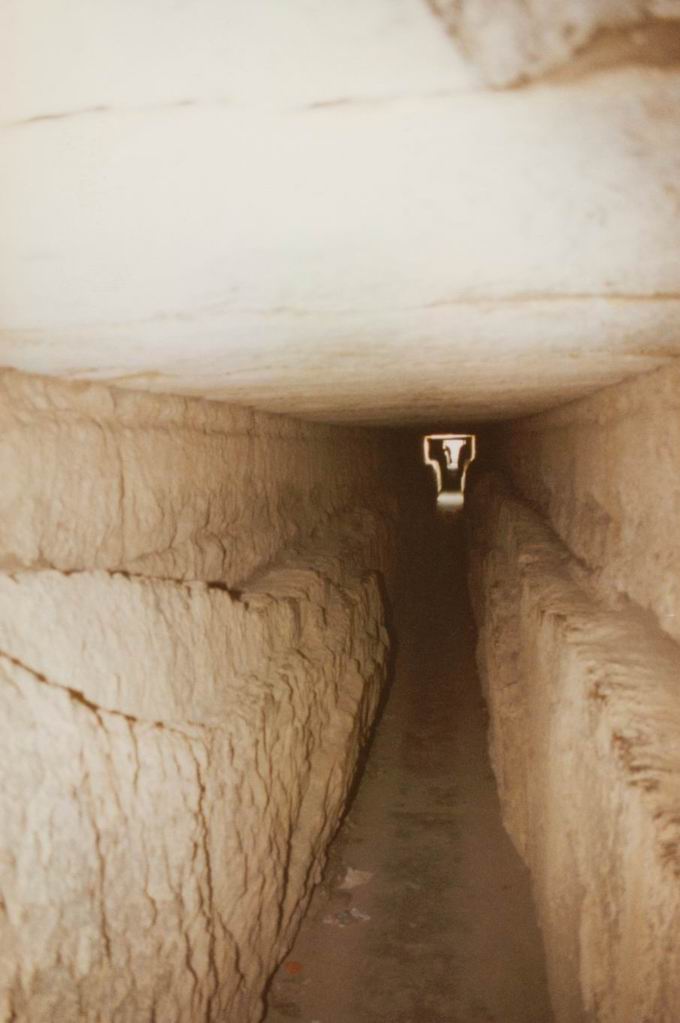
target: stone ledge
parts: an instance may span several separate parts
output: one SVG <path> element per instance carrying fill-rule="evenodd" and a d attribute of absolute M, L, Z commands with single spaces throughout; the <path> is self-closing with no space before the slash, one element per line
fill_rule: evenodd
<path fill-rule="evenodd" d="M 306 549 L 288 552 L 248 590 L 235 594 L 206 584 L 135 578 L 98 572 L 31 572 L 0 578 L 2 633 L 0 664 L 0 741 L 4 749 L 0 809 L 0 890 L 5 908 L 0 915 L 0 1019 L 133 1022 L 149 1019 L 186 1023 L 199 1019 L 254 1023 L 261 1018 L 265 982 L 289 946 L 323 864 L 326 848 L 341 815 L 361 747 L 368 734 L 385 677 L 387 646 L 383 600 L 370 557 L 385 535 L 366 512 L 341 523 Z"/>
<path fill-rule="evenodd" d="M 680 1017 L 680 951 L 675 940 L 680 924 L 680 650 L 640 608 L 612 611 L 589 590 L 587 577 L 549 528 L 527 505 L 515 498 L 497 477 L 479 477 L 468 496 L 472 538 L 471 589 L 480 632 L 478 654 L 491 717 L 490 745 L 507 827 L 530 868 L 547 950 L 551 992 L 558 1021 L 596 1020 L 608 1023 L 672 1023 Z"/>

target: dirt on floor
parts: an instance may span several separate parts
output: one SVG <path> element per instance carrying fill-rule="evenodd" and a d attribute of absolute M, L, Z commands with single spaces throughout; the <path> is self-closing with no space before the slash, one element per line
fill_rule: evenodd
<path fill-rule="evenodd" d="M 437 515 L 409 544 L 395 616 L 397 650 L 393 683 L 353 802 L 331 848 L 325 877 L 315 894 L 295 944 L 271 982 L 266 1023 L 526 1023 L 551 1022 L 542 949 L 526 871 L 502 826 L 497 794 L 486 748 L 487 719 L 474 664 L 474 631 L 465 583 L 462 511 Z"/>

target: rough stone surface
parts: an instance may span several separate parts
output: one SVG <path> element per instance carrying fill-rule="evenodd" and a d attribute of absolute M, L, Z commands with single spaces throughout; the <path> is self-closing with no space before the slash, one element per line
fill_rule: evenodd
<path fill-rule="evenodd" d="M 7 568 L 103 569 L 164 578 L 209 580 L 237 586 L 273 559 L 282 547 L 301 539 L 346 510 L 362 506 L 389 509 L 390 500 L 379 484 L 392 475 L 395 450 L 380 435 L 358 430 L 314 426 L 216 403 L 115 391 L 103 386 L 65 383 L 8 372 L 0 374 L 0 566 Z"/>
<path fill-rule="evenodd" d="M 680 1017 L 680 778 L 680 706 L 677 695 L 680 649 L 650 618 L 632 606 L 614 611 L 597 595 L 588 575 L 536 513 L 491 477 L 484 477 L 469 492 L 472 529 L 471 586 L 479 629 L 479 660 L 491 717 L 490 747 L 507 827 L 530 868 L 547 954 L 550 990 L 558 1022 L 673 1023 Z"/>
<path fill-rule="evenodd" d="M 552 1023 L 541 938 L 531 897 L 529 876 L 503 828 L 497 794 L 486 751 L 487 718 L 474 665 L 474 629 L 465 588 L 463 516 L 454 511 L 434 514 L 434 496 L 427 517 L 423 514 L 400 563 L 394 610 L 397 644 L 393 682 L 371 746 L 357 794 L 330 851 L 328 865 L 292 949 L 269 989 L 267 1023 L 312 1023 Z M 294 975 L 286 969 L 291 959 L 304 967 Z"/>
<path fill-rule="evenodd" d="M 551 413 L 522 421 L 497 434 L 490 443 L 522 494 L 545 515 L 568 548 L 588 568 L 600 594 L 613 604 L 628 598 L 654 614 L 663 629 L 680 641 L 680 555 L 676 526 L 680 509 L 680 367 L 669 367 L 602 391 Z"/>
<path fill-rule="evenodd" d="M 261 1017 L 263 987 L 290 942 L 320 870 L 378 700 L 386 666 L 387 638 L 379 567 L 389 564 L 392 531 L 378 493 L 376 439 L 355 432 L 303 426 L 201 404 L 26 380 L 13 375 L 4 378 L 2 451 L 4 472 L 2 554 L 8 570 L 0 575 L 0 740 L 3 750 L 0 792 L 0 1021 L 18 1023 L 77 1020 L 105 1023 L 216 1020 L 253 1023 Z M 235 591 L 230 579 L 250 575 Z"/>
<path fill-rule="evenodd" d="M 0 7 L 0 217 L 5 241 L 0 278 L 0 365 L 31 373 L 109 382 L 123 388 L 205 397 L 327 422 L 404 423 L 465 429 L 465 423 L 529 415 L 662 365 L 680 353 L 680 24 L 667 21 L 617 33 L 613 46 L 594 44 L 554 75 L 514 89 L 490 89 L 424 0 L 195 1 L 167 6 L 159 0 L 4 0 Z M 446 7 L 461 13 L 492 71 L 543 67 L 600 25 L 649 7 L 647 0 L 466 0 Z"/>
<path fill-rule="evenodd" d="M 429 1 L 434 10 L 442 16 L 451 33 L 478 65 L 485 80 L 493 86 L 508 86 L 524 80 L 538 77 L 566 63 L 601 30 L 616 28 L 646 21 L 649 17 L 680 18 L 680 3 L 676 0 L 555 0 L 435 0 Z"/>

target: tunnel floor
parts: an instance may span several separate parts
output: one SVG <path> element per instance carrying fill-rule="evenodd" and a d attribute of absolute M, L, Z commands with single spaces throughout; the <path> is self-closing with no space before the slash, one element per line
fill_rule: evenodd
<path fill-rule="evenodd" d="M 332 846 L 324 879 L 315 894 L 295 944 L 271 982 L 266 1023 L 466 1023 L 547 1023 L 551 1020 L 540 937 L 530 893 L 528 874 L 501 825 L 500 808 L 486 747 L 486 714 L 474 663 L 474 631 L 465 583 L 462 512 L 441 513 L 412 543 L 395 612 L 397 647 L 394 681 L 353 803 Z"/>

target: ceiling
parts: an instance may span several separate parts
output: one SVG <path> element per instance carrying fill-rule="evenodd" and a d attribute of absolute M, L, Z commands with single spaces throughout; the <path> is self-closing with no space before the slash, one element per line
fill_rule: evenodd
<path fill-rule="evenodd" d="M 540 64 L 541 76 L 505 89 L 489 88 L 489 47 L 479 61 L 468 37 L 460 41 L 423 0 L 100 0 L 5 0 L 0 10 L 0 134 L 3 156 L 0 162 L 0 364 L 32 372 L 108 381 L 121 386 L 222 399 L 324 420 L 367 423 L 470 422 L 529 414 L 680 356 L 680 36 L 670 21 L 602 34 L 581 55 L 562 68 Z"/>

